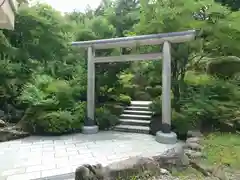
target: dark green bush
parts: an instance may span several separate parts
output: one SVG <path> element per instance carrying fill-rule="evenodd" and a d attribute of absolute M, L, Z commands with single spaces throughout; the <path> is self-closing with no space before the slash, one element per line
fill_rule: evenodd
<path fill-rule="evenodd" d="M 86 108 L 86 104 L 82 102 L 76 103 L 73 97 L 73 92 L 71 87 L 68 81 L 55 79 L 50 76 L 46 75 L 36 75 L 33 79 L 31 83 L 27 83 L 19 99 L 29 105 L 29 107 L 25 113 L 21 123 L 25 124 L 27 130 L 33 133 L 44 134 L 59 134 L 69 132 L 79 131 L 84 120 L 85 116 Z"/>
<path fill-rule="evenodd" d="M 77 104 L 76 102 L 71 110 L 73 114 L 75 117 L 75 119 L 77 119 L 82 122 L 83 122 L 86 116 L 86 110 L 87 106 L 86 102 L 77 102 Z"/>
<path fill-rule="evenodd" d="M 147 93 L 149 92 L 141 91 L 136 91 L 134 94 L 134 98 L 138 100 L 147 101 L 149 101 L 151 98 L 149 94 Z"/>
<path fill-rule="evenodd" d="M 174 130 L 175 131 L 179 134 L 186 134 L 188 130 L 192 128 L 191 125 L 191 119 L 184 114 L 182 113 L 177 113 L 177 112 L 173 110 L 172 113 L 172 126 Z"/>
<path fill-rule="evenodd" d="M 115 103 L 105 103 L 104 105 L 108 110 L 109 108 L 109 111 L 113 114 L 117 116 L 121 115 L 124 110 L 124 106 L 123 105 L 119 105 L 114 102 Z"/>
<path fill-rule="evenodd" d="M 99 126 L 100 131 L 101 130 L 106 130 L 116 125 L 119 121 L 117 116 L 112 114 L 106 107 L 101 107 L 96 109 L 96 116 L 95 116 Z"/>
<path fill-rule="evenodd" d="M 162 87 L 159 85 L 157 85 L 153 87 L 151 86 L 146 87 L 145 90 L 152 98 L 154 98 L 161 95 L 162 91 Z"/>
<path fill-rule="evenodd" d="M 156 115 L 160 115 L 161 117 L 162 113 L 162 105 L 161 96 L 158 97 L 153 100 L 151 105 L 150 106 L 150 110 Z"/>
<path fill-rule="evenodd" d="M 131 103 L 131 97 L 123 94 L 120 94 L 119 97 L 116 98 L 116 101 L 123 104 L 124 105 L 130 105 Z"/>
<path fill-rule="evenodd" d="M 54 108 L 50 108 L 44 104 L 44 106 L 40 105 L 36 106 L 33 106 L 27 109 L 24 116 L 21 121 L 24 125 L 27 130 L 28 131 L 35 134 L 60 134 L 69 132 L 73 132 L 80 131 L 81 128 L 85 117 L 85 103 L 77 103 L 75 107 L 74 107 L 72 111 L 66 110 L 55 110 Z"/>
<path fill-rule="evenodd" d="M 178 133 L 182 134 L 186 133 L 189 129 L 200 129 L 204 130 L 217 128 L 220 123 L 226 122 L 230 121 L 239 116 L 238 109 L 239 109 L 240 101 L 239 99 L 240 95 L 239 86 L 219 79 L 215 79 L 204 75 L 198 75 L 198 78 L 194 78 L 191 74 L 186 81 L 187 85 L 184 92 L 182 92 L 180 100 L 180 111 L 178 112 L 174 109 L 172 109 L 172 126 Z M 162 113 L 161 111 L 162 107 L 161 97 L 157 97 L 153 102 L 151 106 L 151 110 L 160 117 Z"/>
<path fill-rule="evenodd" d="M 58 111 L 42 113 L 43 114 L 36 118 L 37 121 L 35 122 L 36 127 L 36 131 L 39 132 L 49 134 L 47 133 L 54 134 L 60 134 L 70 132 L 72 132 L 76 130 L 80 130 L 82 125 L 83 120 L 80 120 L 73 115 L 70 111 L 64 111 L 58 110 Z"/>

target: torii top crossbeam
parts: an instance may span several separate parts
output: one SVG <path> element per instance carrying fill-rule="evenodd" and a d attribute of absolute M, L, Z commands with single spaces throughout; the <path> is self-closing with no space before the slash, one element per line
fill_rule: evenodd
<path fill-rule="evenodd" d="M 84 48 L 91 47 L 95 49 L 105 49 L 121 47 L 131 47 L 145 45 L 156 45 L 161 44 L 166 41 L 170 42 L 171 43 L 177 43 L 186 42 L 194 39 L 196 35 L 196 31 L 194 30 L 190 30 L 188 31 L 178 32 L 164 33 L 147 35 L 135 36 L 128 37 L 114 38 L 109 39 L 93 40 L 88 41 L 72 42 L 72 45 Z"/>

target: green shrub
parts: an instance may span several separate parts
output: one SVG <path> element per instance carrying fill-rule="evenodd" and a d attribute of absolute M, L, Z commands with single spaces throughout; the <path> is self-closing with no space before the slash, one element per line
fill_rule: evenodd
<path fill-rule="evenodd" d="M 64 80 L 55 79 L 47 75 L 35 75 L 31 82 L 30 82 L 25 85 L 20 97 L 19 98 L 22 102 L 26 103 L 29 107 L 21 121 L 27 126 L 27 130 L 33 133 L 48 134 L 59 134 L 68 132 L 72 132 L 80 129 L 85 117 L 86 111 L 86 104 L 82 102 L 76 103 L 73 96 L 73 89 L 68 81 Z"/>
<path fill-rule="evenodd" d="M 240 94 L 239 88 L 237 85 L 218 79 L 213 78 L 208 75 L 196 75 L 192 74 L 187 76 L 186 83 L 187 81 L 187 87 L 181 95 L 180 102 L 180 111 L 176 112 L 173 108 L 172 110 L 172 124 L 176 131 L 182 134 L 186 133 L 189 129 L 213 129 L 218 127 L 219 123 L 230 121 L 234 119 L 239 116 L 238 110 L 239 108 L 240 102 L 239 98 Z M 150 109 L 157 115 L 161 116 L 162 112 L 162 107 L 161 96 L 154 99 Z M 198 76 L 198 78 L 194 78 L 194 76 Z"/>
<path fill-rule="evenodd" d="M 48 86 L 44 89 L 44 93 L 46 93 L 48 97 L 51 96 L 53 97 L 51 98 L 56 98 L 56 99 L 58 103 L 58 108 L 64 109 L 67 108 L 72 107 L 73 103 L 74 105 L 73 93 L 72 89 L 68 81 L 62 80 L 55 80 L 48 84 Z"/>
<path fill-rule="evenodd" d="M 106 107 L 101 107 L 96 109 L 96 119 L 98 123 L 100 131 L 101 130 L 106 130 L 116 125 L 119 121 L 118 122 L 118 118 L 117 116 L 112 114 Z"/>
<path fill-rule="evenodd" d="M 115 103 L 105 103 L 105 107 L 108 109 L 109 109 L 110 112 L 115 115 L 118 116 L 124 111 L 124 107 L 121 105 L 119 105 L 114 102 Z"/>
<path fill-rule="evenodd" d="M 162 114 L 162 96 L 159 96 L 155 98 L 152 102 L 150 106 L 150 109 L 154 114 L 159 115 L 161 116 Z M 173 97 L 172 100 L 173 102 Z"/>
<path fill-rule="evenodd" d="M 162 91 L 162 87 L 159 85 L 157 85 L 153 87 L 151 86 L 146 87 L 145 90 L 152 98 L 154 98 L 161 95 Z"/>
<path fill-rule="evenodd" d="M 35 123 L 37 132 L 55 134 L 60 134 L 70 132 L 72 132 L 77 129 L 81 129 L 82 123 L 82 121 L 76 118 L 75 117 L 70 111 L 63 111 L 59 110 L 57 111 L 44 113 L 38 117 Z"/>
<path fill-rule="evenodd" d="M 72 89 L 68 81 L 55 79 L 47 75 L 36 75 L 32 80 L 32 81 L 26 84 L 23 88 L 23 90 L 19 98 L 20 101 L 34 106 L 39 105 L 43 106 L 45 102 L 46 105 L 50 104 L 46 102 L 51 102 L 55 104 L 55 109 L 57 109 L 62 108 L 60 109 L 70 108 L 73 106 L 74 102 L 73 96 Z"/>
<path fill-rule="evenodd" d="M 200 73 L 192 71 L 187 71 L 185 77 L 185 79 L 184 79 L 187 84 L 190 85 L 194 85 L 198 86 L 202 85 L 203 86 L 207 85 L 213 81 L 214 79 L 213 77 L 205 73 Z"/>
<path fill-rule="evenodd" d="M 84 121 L 86 109 L 85 103 L 77 103 L 73 109 L 72 111 L 66 110 L 54 110 L 55 108 L 51 109 L 44 104 L 43 106 L 41 105 L 33 106 L 27 109 L 24 116 L 21 121 L 26 125 L 26 129 L 30 132 L 35 134 L 60 134 L 70 132 L 80 131 L 82 125 Z"/>
<path fill-rule="evenodd" d="M 122 71 L 124 72 L 121 72 L 118 76 L 119 85 L 120 83 L 122 87 L 121 90 L 121 92 L 129 95 L 132 97 L 134 95 L 135 85 L 133 82 L 134 76 L 134 74 L 130 72 L 126 71 Z"/>
<path fill-rule="evenodd" d="M 177 113 L 176 111 L 172 111 L 172 126 L 174 127 L 174 131 L 178 132 L 180 134 L 186 134 L 189 129 L 191 129 L 191 119 L 186 116 L 185 114 L 181 113 Z"/>
<path fill-rule="evenodd" d="M 158 97 L 153 100 L 151 105 L 150 106 L 150 110 L 156 115 L 157 115 L 161 116 L 162 114 L 162 105 L 161 96 Z"/>
<path fill-rule="evenodd" d="M 136 91 L 134 94 L 135 99 L 145 101 L 147 101 L 151 99 L 150 95 L 146 92 L 144 91 Z"/>
<path fill-rule="evenodd" d="M 131 103 L 131 97 L 123 94 L 120 94 L 118 98 L 117 97 L 117 102 L 122 103 L 124 105 L 130 105 Z"/>
<path fill-rule="evenodd" d="M 86 116 L 86 110 L 87 106 L 86 102 L 79 102 L 75 103 L 71 111 L 72 111 L 74 116 L 76 117 L 74 118 L 80 121 L 83 122 Z"/>

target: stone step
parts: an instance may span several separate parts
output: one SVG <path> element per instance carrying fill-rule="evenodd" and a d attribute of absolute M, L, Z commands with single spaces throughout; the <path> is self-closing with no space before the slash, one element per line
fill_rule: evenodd
<path fill-rule="evenodd" d="M 150 123 L 150 121 L 146 120 L 142 120 L 128 119 L 119 119 L 119 120 L 121 124 L 121 125 L 125 125 L 138 126 L 147 126 L 148 127 Z"/>
<path fill-rule="evenodd" d="M 122 114 L 121 116 L 120 114 L 120 119 L 129 119 L 144 120 L 151 120 L 151 115 L 145 115 L 131 114 Z"/>
<path fill-rule="evenodd" d="M 150 101 L 131 101 L 131 105 L 135 106 L 148 107 L 149 107 L 152 102 Z"/>
<path fill-rule="evenodd" d="M 122 125 L 118 125 L 116 126 L 115 126 L 114 130 L 123 132 L 127 132 L 138 133 L 149 134 L 149 129 L 150 131 L 149 127 L 143 126 L 138 126 Z"/>
<path fill-rule="evenodd" d="M 147 111 L 133 110 L 126 110 L 128 109 L 124 110 L 124 112 L 122 113 L 127 114 L 133 114 L 146 115 L 152 115 L 152 112 L 151 111 Z"/>
<path fill-rule="evenodd" d="M 139 111 L 137 110 L 142 111 L 148 111 L 149 109 L 149 107 L 133 106 L 129 106 L 125 108 L 127 109 L 125 110 L 130 110 Z"/>

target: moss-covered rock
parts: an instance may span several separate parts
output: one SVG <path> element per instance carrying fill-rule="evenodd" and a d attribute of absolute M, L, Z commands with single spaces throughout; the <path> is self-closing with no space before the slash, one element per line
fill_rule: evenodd
<path fill-rule="evenodd" d="M 240 58 L 238 57 L 233 56 L 229 56 L 227 57 L 223 57 L 215 58 L 211 60 L 210 61 L 207 65 L 207 73 L 211 75 L 215 75 L 219 77 L 231 77 L 235 75 L 235 74 L 240 72 Z"/>
<path fill-rule="evenodd" d="M 137 91 L 136 93 L 135 91 L 134 97 L 136 100 L 147 101 L 149 101 L 151 98 L 149 94 L 147 92 L 143 91 Z"/>
<path fill-rule="evenodd" d="M 157 85 L 153 87 L 151 86 L 147 86 L 145 89 L 145 90 L 150 96 L 154 98 L 161 95 L 162 91 L 162 89 L 161 85 Z"/>

